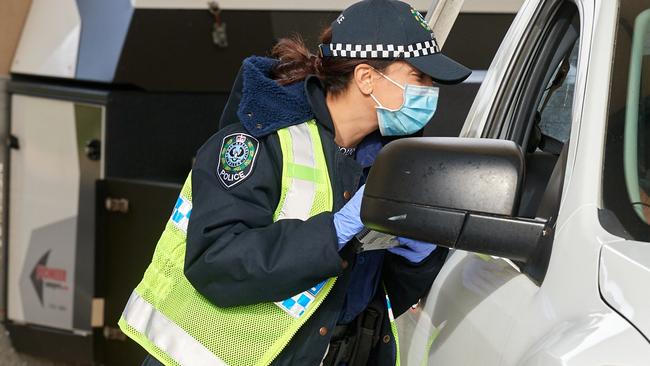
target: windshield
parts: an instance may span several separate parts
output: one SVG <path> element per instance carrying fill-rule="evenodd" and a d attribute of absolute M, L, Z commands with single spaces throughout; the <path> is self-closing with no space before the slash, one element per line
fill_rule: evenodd
<path fill-rule="evenodd" d="M 617 34 L 613 74 L 611 87 L 605 165 L 604 192 L 604 206 L 614 213 L 629 234 L 637 240 L 650 241 L 650 3 L 646 0 L 622 0 Z"/>

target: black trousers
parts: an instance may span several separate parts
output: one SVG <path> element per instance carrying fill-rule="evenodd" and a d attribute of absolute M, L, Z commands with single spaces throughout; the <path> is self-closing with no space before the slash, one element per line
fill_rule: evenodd
<path fill-rule="evenodd" d="M 164 366 L 162 363 L 152 356 L 151 355 L 147 355 L 147 356 L 144 360 L 141 366 Z"/>

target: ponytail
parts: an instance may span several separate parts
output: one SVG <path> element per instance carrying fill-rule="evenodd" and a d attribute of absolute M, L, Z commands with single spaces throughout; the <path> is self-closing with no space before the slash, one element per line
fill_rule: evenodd
<path fill-rule="evenodd" d="M 366 59 L 339 57 L 327 57 L 323 58 L 319 55 L 312 54 L 299 36 L 280 39 L 271 52 L 271 56 L 279 60 L 278 64 L 272 69 L 272 76 L 281 86 L 304 80 L 309 75 L 316 75 L 322 82 L 327 93 L 338 94 L 347 88 L 355 68 L 360 64 L 367 64 L 380 71 L 384 70 L 396 60 L 392 59 Z M 321 34 L 320 42 L 324 44 L 332 43 L 332 27 L 326 27 Z"/>
<path fill-rule="evenodd" d="M 271 56 L 279 60 L 279 62 L 272 71 L 272 77 L 282 85 L 286 85 L 303 80 L 309 75 L 314 74 L 318 75 L 322 60 L 319 56 L 312 54 L 298 35 L 291 38 L 283 38 L 274 46 L 271 52 Z"/>

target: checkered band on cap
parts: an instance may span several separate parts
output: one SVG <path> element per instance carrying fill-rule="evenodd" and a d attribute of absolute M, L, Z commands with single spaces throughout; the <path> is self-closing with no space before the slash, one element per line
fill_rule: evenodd
<path fill-rule="evenodd" d="M 390 44 L 384 45 L 380 44 L 374 45 L 360 45 L 336 43 L 318 45 L 322 56 L 327 57 L 370 58 L 380 58 L 403 59 L 430 55 L 439 53 L 440 49 L 435 39 L 408 45 L 398 45 Z"/>

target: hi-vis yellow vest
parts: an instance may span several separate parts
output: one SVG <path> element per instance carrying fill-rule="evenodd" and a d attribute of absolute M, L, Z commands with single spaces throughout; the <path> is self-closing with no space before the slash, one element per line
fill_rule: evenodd
<path fill-rule="evenodd" d="M 336 278 L 332 278 L 284 301 L 226 308 L 217 307 L 195 290 L 184 275 L 184 264 L 187 226 L 192 207 L 191 173 L 183 187 L 171 217 L 156 247 L 153 258 L 140 283 L 132 293 L 119 321 L 120 329 L 165 365 L 199 366 L 206 365 L 228 365 L 232 366 L 269 365 L 282 351 L 299 329 L 318 308 L 334 286 Z M 280 200 L 274 216 L 274 221 L 285 219 L 307 219 L 322 212 L 332 210 L 333 200 L 329 176 L 316 122 L 313 120 L 277 131 L 283 155 L 282 187 Z M 396 331 L 391 313 L 391 326 L 396 336 Z"/>

